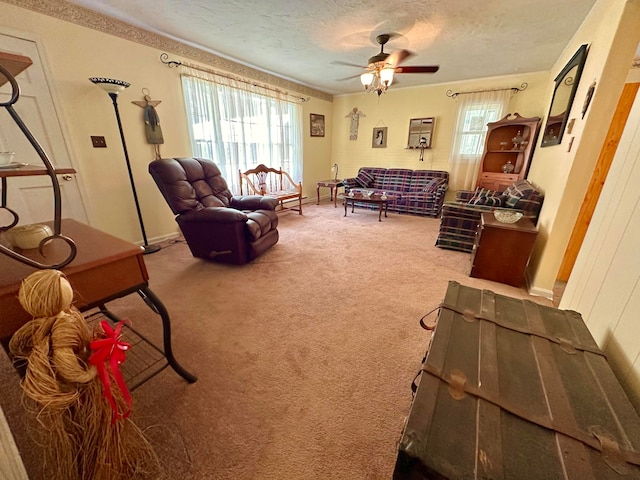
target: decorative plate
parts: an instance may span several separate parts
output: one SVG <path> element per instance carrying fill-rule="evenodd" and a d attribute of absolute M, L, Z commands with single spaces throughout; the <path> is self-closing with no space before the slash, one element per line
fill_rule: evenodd
<path fill-rule="evenodd" d="M 512 212 L 501 210 L 494 210 L 494 216 L 499 222 L 506 223 L 511 224 L 509 223 L 514 223 L 521 219 L 523 215 L 521 212 Z"/>

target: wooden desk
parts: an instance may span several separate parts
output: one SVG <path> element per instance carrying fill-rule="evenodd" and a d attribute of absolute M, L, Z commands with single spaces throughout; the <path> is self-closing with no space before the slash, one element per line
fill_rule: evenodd
<path fill-rule="evenodd" d="M 71 263 L 62 269 L 69 280 L 75 292 L 74 304 L 82 312 L 98 307 L 111 319 L 118 320 L 106 307 L 107 302 L 137 292 L 162 319 L 164 352 L 169 364 L 177 373 L 190 382 L 195 382 L 196 378 L 180 366 L 173 356 L 171 342 L 170 318 L 168 312 L 160 300 L 151 290 L 148 285 L 149 278 L 143 258 L 143 248 L 105 233 L 71 219 L 62 219 L 62 234 L 73 239 L 77 247 L 77 255 Z M 22 309 L 17 297 L 21 281 L 37 269 L 0 254 L 0 337 L 0 342 L 6 347 L 11 336 L 18 328 L 31 319 L 30 315 Z M 69 248 L 66 243 L 60 240 L 55 240 L 43 248 L 44 258 L 37 249 L 21 251 L 24 255 L 41 262 L 51 262 L 68 255 Z"/>

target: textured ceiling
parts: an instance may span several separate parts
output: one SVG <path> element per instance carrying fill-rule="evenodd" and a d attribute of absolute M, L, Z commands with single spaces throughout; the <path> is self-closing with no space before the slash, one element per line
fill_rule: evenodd
<path fill-rule="evenodd" d="M 369 0 L 70 0 L 73 3 L 244 64 L 331 94 L 353 93 L 363 91 L 358 78 L 339 80 L 362 73 L 357 66 L 337 65 L 335 60 L 365 67 L 369 57 L 380 51 L 374 37 L 382 33 L 395 34 L 384 49 L 388 53 L 401 48 L 415 53 L 403 65 L 440 65 L 440 70 L 434 74 L 403 74 L 395 76 L 399 87 L 449 82 L 486 77 L 549 70 L 597 0 L 396 0 L 385 2 Z"/>

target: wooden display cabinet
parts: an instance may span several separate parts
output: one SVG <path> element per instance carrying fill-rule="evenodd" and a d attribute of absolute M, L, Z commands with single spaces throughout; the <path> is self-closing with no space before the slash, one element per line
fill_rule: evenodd
<path fill-rule="evenodd" d="M 497 191 L 503 191 L 511 184 L 526 177 L 534 146 L 536 142 L 541 118 L 537 117 L 525 118 L 516 113 L 512 116 L 509 114 L 499 121 L 488 123 L 488 129 L 485 141 L 485 147 L 480 164 L 477 182 L 477 186 Z M 510 163 L 514 167 L 512 172 L 503 172 L 503 166 Z"/>

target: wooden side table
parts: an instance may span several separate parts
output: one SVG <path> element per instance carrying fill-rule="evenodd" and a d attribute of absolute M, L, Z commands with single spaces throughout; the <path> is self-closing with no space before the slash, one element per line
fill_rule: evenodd
<path fill-rule="evenodd" d="M 320 187 L 326 187 L 330 188 L 330 198 L 334 203 L 334 208 L 337 208 L 337 198 L 338 188 L 343 185 L 341 180 L 334 179 L 332 180 L 326 180 L 318 181 L 316 189 L 317 191 L 317 206 L 320 202 Z"/>
<path fill-rule="evenodd" d="M 98 307 L 105 316 L 115 321 L 120 319 L 106 307 L 107 302 L 135 293 L 139 294 L 147 305 L 161 318 L 163 334 L 163 352 L 169 366 L 184 379 L 191 383 L 196 382 L 196 377 L 181 366 L 173 355 L 171 339 L 171 323 L 169 314 L 162 302 L 148 286 L 149 277 L 143 258 L 143 248 L 71 219 L 62 219 L 62 233 L 73 239 L 77 246 L 77 255 L 71 263 L 62 269 L 74 289 L 74 304 L 82 313 Z M 0 343 L 8 352 L 9 339 L 17 329 L 30 320 L 31 316 L 21 306 L 18 299 L 18 292 L 22 280 L 37 269 L 0 254 Z M 48 258 L 43 257 L 37 249 L 25 250 L 25 254 L 37 261 L 44 261 L 48 259 L 65 258 L 68 248 L 64 242 L 54 240 L 43 249 Z"/>
<path fill-rule="evenodd" d="M 483 213 L 477 230 L 475 243 L 471 255 L 471 277 L 481 278 L 507 284 L 518 287 L 522 285 L 524 278 L 525 270 L 532 252 L 537 234 L 537 229 L 531 220 L 523 218 L 517 222 L 510 224 L 499 222 L 492 213 Z"/>

